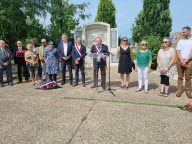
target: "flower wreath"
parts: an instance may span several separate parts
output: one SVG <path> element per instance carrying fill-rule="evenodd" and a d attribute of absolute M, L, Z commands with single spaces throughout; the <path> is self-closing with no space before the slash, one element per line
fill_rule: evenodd
<path fill-rule="evenodd" d="M 47 90 L 61 88 L 61 86 L 55 81 L 47 81 L 42 83 L 41 83 L 38 88 L 39 89 Z"/>
<path fill-rule="evenodd" d="M 189 103 L 184 106 L 184 110 L 186 110 L 190 112 L 192 112 L 192 105 Z"/>

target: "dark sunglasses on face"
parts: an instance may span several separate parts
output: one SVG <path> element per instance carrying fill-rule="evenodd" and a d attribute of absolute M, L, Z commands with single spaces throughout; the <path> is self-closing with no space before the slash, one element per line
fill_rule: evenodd
<path fill-rule="evenodd" d="M 51 45 L 55 45 L 53 44 L 48 44 Z"/>
<path fill-rule="evenodd" d="M 20 44 L 22 43 L 18 43 L 16 44 Z"/>
<path fill-rule="evenodd" d="M 168 41 L 164 41 L 161 43 L 168 43 Z"/>
<path fill-rule="evenodd" d="M 44 43 L 46 42 L 42 42 L 40 43 Z"/>
<path fill-rule="evenodd" d="M 129 40 L 123 40 L 125 42 Z"/>
<path fill-rule="evenodd" d="M 147 46 L 147 44 L 142 44 L 142 46 Z"/>

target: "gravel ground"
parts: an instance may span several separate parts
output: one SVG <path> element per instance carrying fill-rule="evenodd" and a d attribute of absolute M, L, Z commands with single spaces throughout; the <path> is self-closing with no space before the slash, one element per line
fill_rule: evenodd
<path fill-rule="evenodd" d="M 149 92 L 147 95 L 144 91 L 136 92 L 137 84 L 137 75 L 134 71 L 131 75 L 129 90 L 120 89 L 120 81 L 116 66 L 111 69 L 111 88 L 115 89 L 114 96 L 108 91 L 102 92 L 100 86 L 96 89 L 91 89 L 92 83 L 93 83 L 91 70 L 86 70 L 86 80 L 87 86 L 84 88 L 80 85 L 74 88 L 68 84 L 61 87 L 63 88 L 52 90 L 38 90 L 29 83 L 16 84 L 12 87 L 7 85 L 0 89 L 0 143 L 3 144 L 50 144 L 70 144 L 111 144 L 146 143 L 185 144 L 191 143 L 192 139 L 192 113 L 179 109 L 178 106 L 182 106 L 187 103 L 192 103 L 192 100 L 187 98 L 184 92 L 181 98 L 177 98 L 175 95 L 177 82 L 175 80 L 171 80 L 170 93 L 168 97 L 162 97 L 158 96 L 159 92 L 159 84 L 160 78 L 152 72 L 149 76 L 150 80 L 149 88 Z"/>

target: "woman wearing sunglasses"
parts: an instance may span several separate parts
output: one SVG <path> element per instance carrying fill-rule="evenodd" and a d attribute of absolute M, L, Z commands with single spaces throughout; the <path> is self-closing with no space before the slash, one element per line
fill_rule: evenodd
<path fill-rule="evenodd" d="M 48 47 L 45 51 L 44 58 L 45 56 L 46 67 L 46 71 L 49 76 L 49 80 L 52 81 L 54 80 L 55 82 L 57 79 L 58 67 L 59 55 L 58 51 L 55 47 L 54 49 L 53 41 L 49 41 L 48 43 Z"/>
<path fill-rule="evenodd" d="M 164 38 L 162 44 L 162 49 L 159 50 L 157 58 L 157 65 L 158 63 L 157 71 L 161 78 L 160 85 L 160 92 L 159 96 L 163 96 L 166 97 L 168 96 L 169 82 L 169 78 L 172 78 L 174 75 L 174 70 L 173 65 L 175 58 L 175 54 L 176 54 L 174 49 L 169 46 L 171 46 L 171 42 L 170 38 Z"/>
<path fill-rule="evenodd" d="M 143 40 L 142 40 L 140 44 L 141 49 L 137 52 L 136 59 L 136 63 L 135 61 L 136 65 L 136 72 L 138 72 L 138 89 L 136 91 L 138 92 L 142 90 L 142 82 L 144 78 L 145 89 L 145 93 L 148 93 L 148 73 L 150 72 L 151 68 L 152 59 L 152 55 L 151 51 L 147 48 L 147 41 Z"/>
<path fill-rule="evenodd" d="M 118 59 L 119 57 L 118 73 L 120 73 L 121 83 L 121 88 L 124 89 L 124 87 L 127 91 L 128 87 L 130 74 L 132 72 L 131 61 L 131 49 L 128 44 L 128 40 L 127 37 L 123 37 L 122 39 L 121 37 L 121 44 L 118 48 L 117 51 Z M 124 80 L 124 74 L 126 74 L 126 83 Z"/>

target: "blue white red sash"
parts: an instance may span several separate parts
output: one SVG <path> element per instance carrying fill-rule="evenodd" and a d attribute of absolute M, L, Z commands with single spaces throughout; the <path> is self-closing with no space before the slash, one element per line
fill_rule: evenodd
<path fill-rule="evenodd" d="M 82 56 L 82 52 L 81 51 L 77 45 L 75 45 L 75 49 L 77 53 L 78 53 L 80 57 Z"/>
<path fill-rule="evenodd" d="M 96 51 L 97 52 L 101 52 L 101 48 L 100 50 L 95 44 L 94 47 Z"/>

